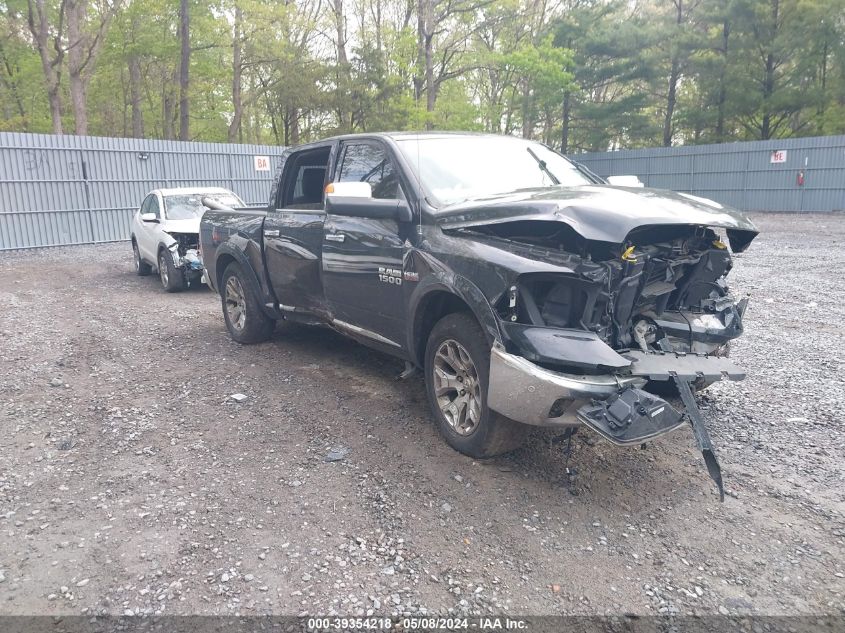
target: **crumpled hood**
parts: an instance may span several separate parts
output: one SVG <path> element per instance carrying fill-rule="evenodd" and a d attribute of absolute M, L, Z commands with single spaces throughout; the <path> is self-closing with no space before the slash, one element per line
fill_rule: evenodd
<path fill-rule="evenodd" d="M 623 243 L 632 229 L 647 226 L 681 224 L 725 228 L 733 250 L 739 252 L 744 251 L 758 233 L 753 223 L 739 211 L 703 198 L 659 189 L 618 187 L 607 185 L 585 185 L 574 187 L 557 187 L 513 193 L 466 201 L 440 209 L 436 219 L 443 228 L 460 228 L 529 220 L 566 222 L 585 239 L 617 243 Z"/>
<path fill-rule="evenodd" d="M 160 227 L 166 232 L 172 232 L 190 234 L 199 234 L 201 218 L 190 218 L 192 219 L 178 220 L 165 220 Z"/>

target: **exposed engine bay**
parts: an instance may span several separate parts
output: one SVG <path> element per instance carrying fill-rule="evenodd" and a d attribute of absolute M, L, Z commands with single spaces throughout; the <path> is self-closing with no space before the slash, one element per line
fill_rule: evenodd
<path fill-rule="evenodd" d="M 175 266 L 183 270 L 186 274 L 188 279 L 201 276 L 203 271 L 203 266 L 199 249 L 199 237 L 197 233 L 193 233 L 171 232 L 167 233 L 175 239 L 168 247 L 172 254 Z"/>
<path fill-rule="evenodd" d="M 633 231 L 623 245 L 584 240 L 565 224 L 550 222 L 522 221 L 461 230 L 478 238 L 507 243 L 508 251 L 560 265 L 562 273 L 523 274 L 495 305 L 501 319 L 509 323 L 591 331 L 613 349 L 726 355 L 729 341 L 742 333 L 742 316 L 747 300 L 736 303 L 729 293 L 725 278 L 732 266 L 731 251 L 712 228 L 684 225 L 646 227 Z"/>
<path fill-rule="evenodd" d="M 748 300 L 734 301 L 725 280 L 733 265 L 730 250 L 713 228 L 680 224 L 638 227 L 621 244 L 586 240 L 565 223 L 525 220 L 457 229 L 459 233 L 526 258 L 552 264 L 560 271 L 521 273 L 494 304 L 504 333 L 506 350 L 555 373 L 565 382 L 571 374 L 617 380 L 618 387 L 603 388 L 602 396 L 585 396 L 586 390 L 564 388 L 544 395 L 551 408 L 531 414 L 541 424 L 566 426 L 567 417 L 586 426 L 617 445 L 637 444 L 689 422 L 710 474 L 724 499 L 721 471 L 692 391 L 723 379 L 742 380 L 745 374 L 727 360 L 729 342 L 743 333 L 742 318 Z M 527 381 L 504 362 L 491 365 L 491 384 L 505 395 L 493 396 L 495 409 L 509 415 L 522 415 L 509 410 L 508 400 L 526 402 L 525 396 L 517 397 L 521 388 L 532 394 L 531 369 Z M 647 390 L 657 382 L 675 389 L 684 404 L 680 410 Z"/>

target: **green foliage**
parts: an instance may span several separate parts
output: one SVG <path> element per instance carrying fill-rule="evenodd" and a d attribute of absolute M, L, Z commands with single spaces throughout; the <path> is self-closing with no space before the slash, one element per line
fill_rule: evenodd
<path fill-rule="evenodd" d="M 191 0 L 189 111 L 191 137 L 199 140 L 224 141 L 233 136 L 245 142 L 290 144 L 341 132 L 426 129 L 475 130 L 530 136 L 570 152 L 665 143 L 698 143 L 845 132 L 845 0 L 563 0 L 549 4 L 526 0 L 283 0 Z M 86 95 L 90 134 L 173 138 L 179 133 L 179 3 L 174 0 L 121 0 L 105 34 Z M 0 130 L 43 132 L 52 130 L 48 84 L 35 38 L 26 21 L 30 0 L 0 0 Z M 58 63 L 63 128 L 73 130 L 67 67 L 68 34 L 58 31 L 60 0 L 44 0 L 51 31 L 64 46 L 65 58 Z M 113 2 L 88 0 L 87 19 L 93 26 Z M 234 78 L 239 76 L 241 117 L 237 126 Z M 430 8 L 429 22 L 421 27 L 416 10 Z M 235 69 L 236 47 L 241 61 Z"/>

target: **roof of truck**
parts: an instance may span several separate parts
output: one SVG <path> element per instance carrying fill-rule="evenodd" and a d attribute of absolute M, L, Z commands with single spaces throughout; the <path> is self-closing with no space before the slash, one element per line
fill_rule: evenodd
<path fill-rule="evenodd" d="M 338 135 L 305 143 L 289 146 L 292 147 L 303 147 L 311 145 L 319 145 L 340 140 L 382 138 L 389 138 L 393 140 L 418 139 L 426 139 L 461 136 L 472 137 L 477 137 L 512 138 L 515 140 L 525 140 L 520 137 L 505 135 L 475 132 L 455 131 L 393 131 L 391 132 L 375 132 Z"/>

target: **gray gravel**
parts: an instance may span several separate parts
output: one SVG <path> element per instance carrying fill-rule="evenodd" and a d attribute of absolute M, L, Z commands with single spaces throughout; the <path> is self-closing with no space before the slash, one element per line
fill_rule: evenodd
<path fill-rule="evenodd" d="M 452 451 L 439 438 L 428 416 L 421 383 L 395 381 L 402 364 L 324 330 L 302 328 L 260 346 L 242 347 L 228 340 L 216 296 L 203 288 L 169 296 L 154 279 L 133 276 L 129 247 L 121 244 L 0 254 L 0 347 L 3 351 L 0 382 L 0 613 L 225 614 L 675 614 L 842 614 L 845 610 L 845 445 L 843 441 L 845 318 L 845 216 L 755 216 L 764 234 L 735 262 L 734 292 L 751 294 L 745 336 L 734 347 L 733 357 L 749 371 L 746 382 L 716 385 L 699 397 L 722 463 L 729 497 L 720 505 L 689 433 L 679 432 L 640 449 L 616 449 L 586 432 L 576 434 L 570 458 L 546 433 L 537 433 L 523 450 L 490 462 L 473 461 Z"/>

